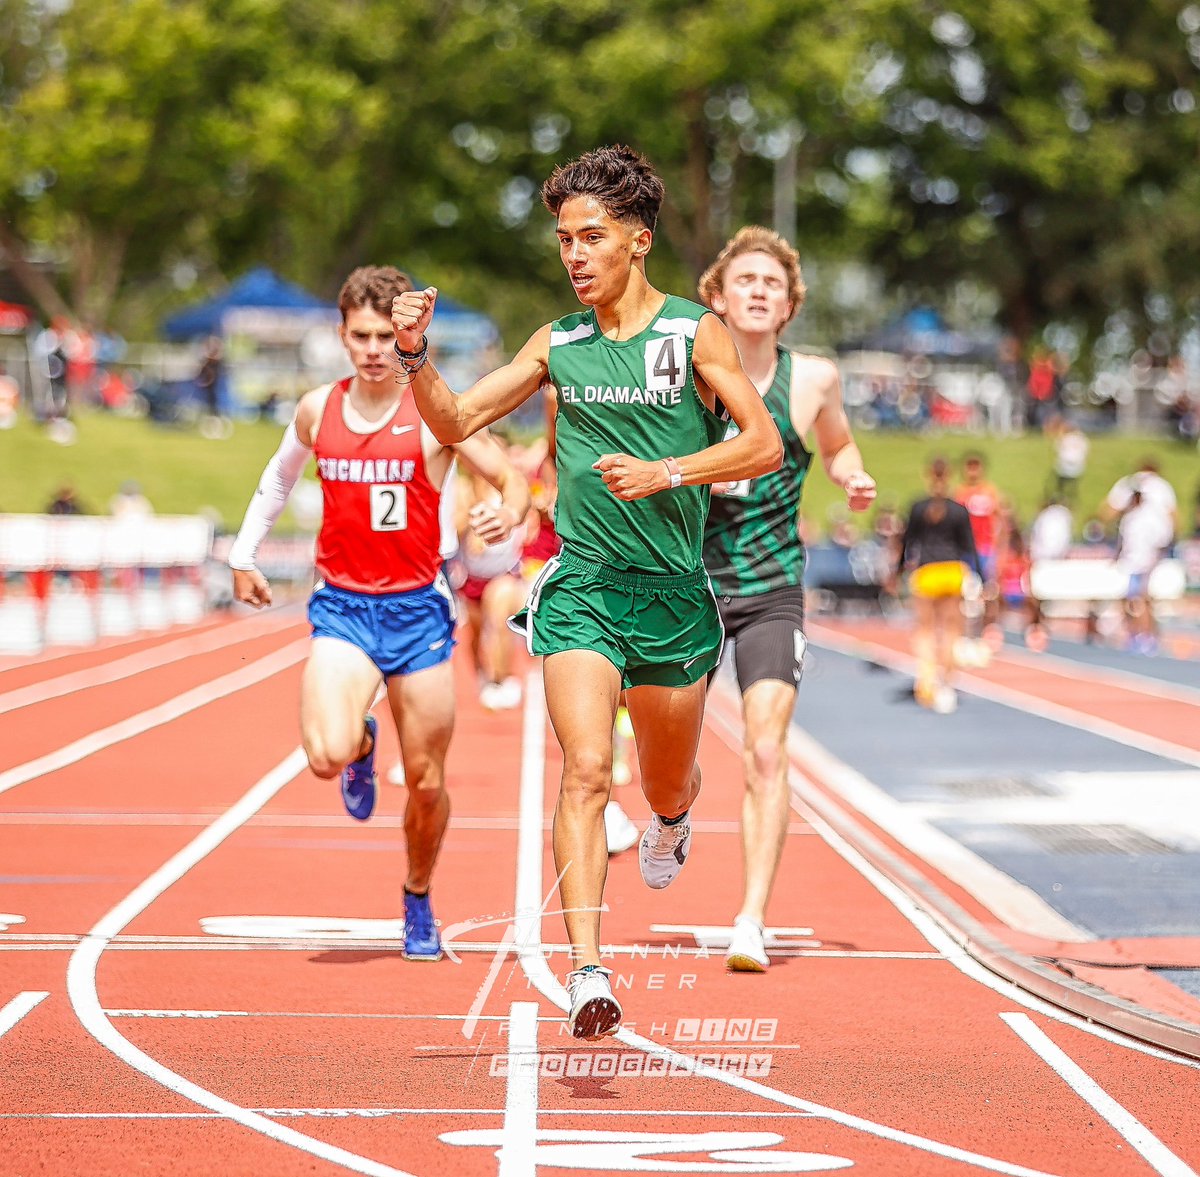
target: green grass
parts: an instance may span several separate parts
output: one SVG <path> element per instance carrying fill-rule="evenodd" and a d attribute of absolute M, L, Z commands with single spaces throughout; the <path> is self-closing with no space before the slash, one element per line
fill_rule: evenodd
<path fill-rule="evenodd" d="M 87 513 L 107 513 L 109 502 L 123 482 L 136 480 L 158 513 L 169 514 L 214 510 L 226 528 L 236 529 L 264 465 L 277 446 L 283 429 L 267 423 L 238 422 L 227 440 L 207 440 L 195 429 L 173 428 L 99 412 L 79 413 L 75 444 L 61 446 L 27 418 L 22 418 L 14 429 L 0 433 L 0 512 L 42 512 L 62 484 L 71 484 Z M 286 528 L 289 520 L 283 518 L 279 527 Z"/>
<path fill-rule="evenodd" d="M 859 431 L 856 437 L 867 468 L 879 485 L 879 499 L 903 510 L 924 493 L 923 470 L 932 456 L 943 456 L 953 464 L 956 481 L 961 457 L 970 450 L 984 454 L 989 478 L 1013 504 L 1018 521 L 1027 528 L 1052 485 L 1053 446 L 1051 440 L 1037 433 L 1006 439 L 958 434 L 920 435 Z M 1086 471 L 1079 485 L 1074 514 L 1077 532 L 1089 516 L 1095 514 L 1114 481 L 1137 468 L 1143 458 L 1152 454 L 1179 497 L 1181 529 L 1190 527 L 1192 508 L 1200 484 L 1200 463 L 1196 450 L 1156 437 L 1092 436 Z M 805 487 L 803 512 L 807 519 L 824 527 L 831 509 L 845 497 L 830 484 L 822 468 L 812 469 Z"/>
<path fill-rule="evenodd" d="M 277 446 L 282 430 L 278 425 L 239 421 L 227 440 L 206 440 L 194 429 L 172 428 L 93 411 L 79 416 L 76 443 L 64 447 L 26 418 L 12 430 L 0 431 L 0 512 L 37 512 L 44 509 L 59 486 L 70 482 L 87 511 L 103 514 L 122 481 L 137 480 L 159 513 L 191 513 L 212 509 L 226 528 L 236 529 L 264 464 Z M 1014 503 L 1020 521 L 1029 523 L 1050 481 L 1052 447 L 1048 439 L 1036 434 L 1010 439 L 861 432 L 857 435 L 867 467 L 879 483 L 881 500 L 904 508 L 923 492 L 922 471 L 930 455 L 942 454 L 955 463 L 970 448 L 984 453 L 992 480 Z M 1118 436 L 1092 437 L 1087 471 L 1080 488 L 1076 517 L 1077 527 L 1096 510 L 1114 480 L 1135 468 L 1143 455 L 1154 454 L 1180 498 L 1181 527 L 1190 530 L 1192 507 L 1200 482 L 1200 465 L 1196 451 L 1161 439 Z M 805 516 L 823 526 L 833 505 L 842 500 L 820 469 L 813 469 L 805 490 Z M 286 512 L 277 527 L 282 533 L 293 529 Z"/>

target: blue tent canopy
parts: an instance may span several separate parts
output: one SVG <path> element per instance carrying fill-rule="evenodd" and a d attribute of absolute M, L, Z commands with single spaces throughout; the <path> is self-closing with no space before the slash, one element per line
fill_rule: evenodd
<path fill-rule="evenodd" d="M 249 308 L 304 312 L 326 312 L 336 321 L 336 306 L 281 278 L 266 267 L 259 267 L 240 277 L 221 295 L 178 312 L 163 323 L 163 332 L 170 341 L 184 341 L 221 333 L 224 316 L 228 311 Z M 473 350 L 487 347 L 498 340 L 498 331 L 493 321 L 486 315 L 458 303 L 444 294 L 439 294 L 435 318 L 430 330 L 430 338 L 437 346 L 449 350 Z"/>
<path fill-rule="evenodd" d="M 859 349 L 905 354 L 922 354 L 933 357 L 951 359 L 976 357 L 989 353 L 994 347 L 995 340 L 992 334 L 986 332 L 970 334 L 950 328 L 937 309 L 918 305 L 855 344 Z"/>
<path fill-rule="evenodd" d="M 227 311 L 242 308 L 261 308 L 291 310 L 337 312 L 335 307 L 300 287 L 285 281 L 265 266 L 250 271 L 235 281 L 226 292 L 207 301 L 185 309 L 168 318 L 163 325 L 164 334 L 172 341 L 181 341 L 221 333 L 223 317 Z"/>

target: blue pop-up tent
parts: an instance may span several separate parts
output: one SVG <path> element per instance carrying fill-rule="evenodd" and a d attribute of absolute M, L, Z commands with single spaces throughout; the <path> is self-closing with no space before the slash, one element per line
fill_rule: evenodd
<path fill-rule="evenodd" d="M 163 323 L 163 332 L 170 341 L 180 342 L 221 333 L 226 312 L 247 309 L 292 310 L 309 318 L 315 312 L 326 311 L 336 322 L 336 306 L 281 278 L 268 268 L 262 267 L 250 271 L 238 279 L 222 294 L 176 313 Z M 489 347 L 498 340 L 498 331 L 494 322 L 487 315 L 469 308 L 443 294 L 439 294 L 435 319 L 430 331 L 431 340 L 440 348 L 452 351 L 474 351 Z"/>
<path fill-rule="evenodd" d="M 865 339 L 839 347 L 839 351 L 853 349 L 901 354 L 922 354 L 932 358 L 953 359 L 968 359 L 986 356 L 995 349 L 995 334 L 984 331 L 968 333 L 952 329 L 935 308 L 919 305 L 886 324 Z"/>
<path fill-rule="evenodd" d="M 169 340 L 178 342 L 222 333 L 222 323 L 227 312 L 236 309 L 255 308 L 316 312 L 325 311 L 336 316 L 336 307 L 300 287 L 286 281 L 265 266 L 250 271 L 235 281 L 223 294 L 185 309 L 168 318 L 163 325 L 163 332 Z"/>

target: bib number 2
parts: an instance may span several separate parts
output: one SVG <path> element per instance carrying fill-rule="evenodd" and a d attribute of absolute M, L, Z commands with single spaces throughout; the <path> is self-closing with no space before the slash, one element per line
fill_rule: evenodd
<path fill-rule="evenodd" d="M 405 530 L 407 526 L 406 488 L 400 485 L 386 484 L 372 484 L 370 488 L 370 510 L 372 530 L 379 532 L 391 532 Z"/>

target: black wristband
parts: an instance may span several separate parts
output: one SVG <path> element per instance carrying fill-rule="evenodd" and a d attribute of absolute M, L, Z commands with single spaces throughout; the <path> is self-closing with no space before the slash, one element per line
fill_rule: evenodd
<path fill-rule="evenodd" d="M 410 352 L 402 350 L 399 346 L 398 341 L 394 343 L 393 347 L 395 355 L 402 361 L 412 361 L 420 358 L 427 352 L 428 344 L 426 336 L 422 335 L 420 345 L 416 351 Z"/>

